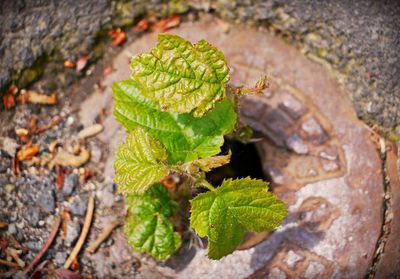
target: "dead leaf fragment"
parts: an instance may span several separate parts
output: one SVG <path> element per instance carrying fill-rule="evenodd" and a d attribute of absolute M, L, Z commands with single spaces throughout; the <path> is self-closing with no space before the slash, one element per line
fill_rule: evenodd
<path fill-rule="evenodd" d="M 20 169 L 20 162 L 17 157 L 18 156 L 14 156 L 11 161 L 11 168 L 14 174 L 16 175 L 20 174 L 21 170 Z"/>
<path fill-rule="evenodd" d="M 80 274 L 78 272 L 74 272 L 66 269 L 60 268 L 56 270 L 55 271 L 56 276 L 57 274 L 57 278 L 62 279 L 80 279 L 82 278 Z"/>
<path fill-rule="evenodd" d="M 84 164 L 89 160 L 90 156 L 90 151 L 86 149 L 82 148 L 81 152 L 78 155 L 74 155 L 62 149 L 57 152 L 57 153 L 51 162 L 50 165 L 51 169 L 54 165 L 58 165 L 66 167 L 67 166 L 75 167 L 79 167 Z"/>
<path fill-rule="evenodd" d="M 61 232 L 61 239 L 64 240 L 65 240 L 67 234 L 67 230 L 68 222 L 72 221 L 71 220 L 71 217 L 69 212 L 67 211 L 69 210 L 64 209 L 62 213 L 62 218 L 63 220 Z"/>
<path fill-rule="evenodd" d="M 56 181 L 57 189 L 60 190 L 61 190 L 64 185 L 65 172 L 63 168 L 60 166 L 56 166 L 56 172 L 57 176 L 56 177 Z"/>
<path fill-rule="evenodd" d="M 223 20 L 218 18 L 215 19 L 215 20 L 217 24 L 222 30 L 225 33 L 229 32 L 230 28 L 230 24 Z"/>
<path fill-rule="evenodd" d="M 103 75 L 105 76 L 109 75 L 113 72 L 113 68 L 110 66 L 106 66 L 103 71 Z"/>
<path fill-rule="evenodd" d="M 26 144 L 30 141 L 29 136 L 29 131 L 27 129 L 23 128 L 17 128 L 15 131 L 17 135 L 22 142 Z"/>
<path fill-rule="evenodd" d="M 1 222 L 0 220 L 0 229 L 3 229 L 8 227 L 8 224 L 4 222 Z"/>
<path fill-rule="evenodd" d="M 78 133 L 78 138 L 82 139 L 86 138 L 91 137 L 99 133 L 103 130 L 103 126 L 100 124 L 95 124 L 93 125 L 88 127 L 82 130 Z"/>
<path fill-rule="evenodd" d="M 15 107 L 16 104 L 14 96 L 10 94 L 7 94 L 3 95 L 3 103 L 6 110 L 8 110 L 14 107 Z"/>
<path fill-rule="evenodd" d="M 75 65 L 72 61 L 68 60 L 65 60 L 64 63 L 64 67 L 70 68 L 74 68 L 75 66 Z"/>
<path fill-rule="evenodd" d="M 18 136 L 20 136 L 25 135 L 25 136 L 29 134 L 29 131 L 27 129 L 23 128 L 16 128 L 15 131 Z"/>
<path fill-rule="evenodd" d="M 57 102 L 57 98 L 55 93 L 53 93 L 49 96 L 44 94 L 37 93 L 36 91 L 28 90 L 21 90 L 21 94 L 22 95 L 18 96 L 17 100 L 22 103 L 26 103 L 27 102 L 37 104 L 43 104 L 52 105 L 56 103 Z"/>
<path fill-rule="evenodd" d="M 76 65 L 76 70 L 78 73 L 82 71 L 86 66 L 89 59 L 89 57 L 87 56 L 82 56 L 78 58 Z"/>
<path fill-rule="evenodd" d="M 11 257 L 19 266 L 19 267 L 23 268 L 25 266 L 25 262 L 20 259 L 19 255 L 21 255 L 22 251 L 23 250 L 17 250 L 10 247 L 7 247 L 5 253 L 6 251 L 7 256 Z"/>
<path fill-rule="evenodd" d="M 108 34 L 113 40 L 113 45 L 117 46 L 125 42 L 126 38 L 126 34 L 125 32 L 120 29 L 122 28 L 116 28 L 116 29 L 109 31 Z"/>
<path fill-rule="evenodd" d="M 149 29 L 151 24 L 151 23 L 148 18 L 147 20 L 146 18 L 141 20 L 133 27 L 134 31 L 139 32 L 143 32 Z"/>
<path fill-rule="evenodd" d="M 18 87 L 17 89 L 16 85 L 12 84 L 13 85 L 10 85 L 6 92 L 6 94 L 8 94 L 15 95 L 18 91 Z"/>
<path fill-rule="evenodd" d="M 176 15 L 161 20 L 154 24 L 153 29 L 154 30 L 161 32 L 163 32 L 175 27 L 179 26 L 179 25 L 181 21 L 180 16 Z"/>
<path fill-rule="evenodd" d="M 36 155 L 39 151 L 39 145 L 34 144 L 32 145 L 26 145 L 21 148 L 17 153 L 17 157 L 19 161 L 29 160 L 30 159 Z"/>
<path fill-rule="evenodd" d="M 56 146 L 57 148 L 60 144 L 61 143 L 57 140 L 55 140 L 51 142 L 50 143 L 48 146 L 48 151 L 49 149 L 50 153 L 54 153 L 55 149 L 56 151 Z"/>

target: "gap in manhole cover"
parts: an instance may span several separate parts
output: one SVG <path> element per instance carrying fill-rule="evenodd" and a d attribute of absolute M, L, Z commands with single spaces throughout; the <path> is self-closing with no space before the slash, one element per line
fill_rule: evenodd
<path fill-rule="evenodd" d="M 365 276 L 372 263 L 377 241 L 381 233 L 383 182 L 380 159 L 369 137 L 368 129 L 356 117 L 350 102 L 335 80 L 320 66 L 305 58 L 299 51 L 267 33 L 243 27 L 232 28 L 229 33 L 225 33 L 208 20 L 184 24 L 178 29 L 170 31 L 194 42 L 205 39 L 221 49 L 225 54 L 232 71 L 231 82 L 235 85 L 252 85 L 264 72 L 270 77 L 271 85 L 262 96 L 252 96 L 244 98 L 241 103 L 241 119 L 261 135 L 262 139 L 256 144 L 261 160 L 261 166 L 265 176 L 271 178 L 272 188 L 288 205 L 289 214 L 282 226 L 253 248 L 237 251 L 219 261 L 208 260 L 204 249 L 198 249 L 190 254 L 180 253 L 168 262 L 176 262 L 186 258 L 183 265 L 160 263 L 146 270 L 151 273 L 158 271 L 165 275 L 180 278 L 242 278 L 250 276 L 257 278 L 271 277 L 340 278 L 359 278 Z M 108 87 L 102 96 L 92 96 L 82 104 L 81 118 L 88 123 L 94 121 L 90 117 L 96 109 L 104 109 L 111 114 L 104 121 L 105 129 L 99 138 L 110 147 L 110 154 L 123 139 L 124 132 L 112 117 L 110 102 L 113 96 L 110 87 L 113 82 L 129 78 L 130 70 L 127 61 L 133 55 L 149 50 L 156 42 L 157 34 L 147 34 L 128 46 L 113 61 L 116 72 L 106 77 L 104 84 Z M 106 162 L 105 177 L 111 181 L 113 174 L 112 165 L 113 159 L 111 155 Z M 101 97 L 101 102 L 92 101 Z"/>

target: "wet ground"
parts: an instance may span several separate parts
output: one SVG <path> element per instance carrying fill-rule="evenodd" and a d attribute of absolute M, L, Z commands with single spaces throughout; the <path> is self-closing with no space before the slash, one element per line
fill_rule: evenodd
<path fill-rule="evenodd" d="M 300 275 L 306 278 L 362 278 L 369 274 L 390 272 L 393 267 L 381 267 L 382 252 L 390 250 L 388 245 L 398 245 L 393 238 L 396 226 L 393 222 L 394 200 L 397 183 L 391 184 L 383 160 L 387 151 L 384 139 L 358 120 L 350 102 L 334 78 L 321 66 L 307 59 L 297 50 L 263 30 L 218 24 L 215 18 L 204 14 L 199 21 L 185 23 L 170 32 L 179 34 L 194 42 L 203 38 L 217 46 L 225 53 L 233 74 L 231 81 L 234 85 L 251 85 L 264 73 L 268 74 L 271 84 L 262 97 L 253 97 L 243 100 L 241 107 L 242 120 L 254 129 L 260 141 L 256 144 L 264 173 L 272 182 L 273 190 L 288 204 L 289 214 L 282 226 L 255 247 L 239 251 L 218 261 L 211 261 L 206 258 L 204 249 L 186 246 L 167 262 L 157 263 L 147 256 L 136 253 L 127 245 L 121 227 L 114 228 L 109 236 L 93 254 L 85 250 L 110 224 L 123 218 L 125 210 L 122 196 L 117 194 L 117 185 L 113 184 L 113 155 L 118 144 L 125 138 L 124 131 L 112 116 L 112 83 L 129 77 L 129 57 L 152 47 L 156 41 L 156 34 L 128 34 L 129 41 L 121 48 L 108 46 L 106 58 L 76 74 L 75 69 L 65 70 L 61 64 L 47 67 L 43 80 L 33 85 L 32 90 L 48 94 L 57 92 L 58 101 L 56 105 L 17 104 L 15 111 L 1 112 L 0 148 L 2 153 L 0 168 L 0 221 L 5 224 L 2 230 L 0 259 L 10 257 L 10 248 L 21 251 L 18 257 L 27 265 L 43 247 L 59 215 L 62 221 L 54 241 L 39 263 L 44 263 L 42 273 L 50 273 L 64 265 L 84 228 L 90 197 L 95 197 L 94 217 L 78 259 L 71 267 L 83 275 L 101 278 L 116 277 L 161 278 L 167 276 L 182 278 L 265 278 L 295 278 Z M 15 134 L 18 127 L 30 131 L 28 140 L 39 146 L 39 152 L 30 159 L 20 163 L 20 174 L 13 160 L 16 151 L 26 145 L 26 139 Z M 36 134 L 31 132 L 59 117 L 63 118 L 54 127 Z M 0 271 L 5 275 L 12 275 L 16 269 L 0 266 Z M 84 155 L 90 151 L 90 158 Z M 17 262 L 11 257 L 10 262 Z"/>

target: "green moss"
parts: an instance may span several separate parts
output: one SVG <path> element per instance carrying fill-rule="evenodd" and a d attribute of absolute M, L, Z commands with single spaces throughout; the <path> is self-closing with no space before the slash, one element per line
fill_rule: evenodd
<path fill-rule="evenodd" d="M 45 66 L 48 60 L 48 56 L 47 55 L 43 55 L 37 59 L 33 64 L 32 66 L 23 70 L 20 74 L 14 73 L 12 77 L 13 80 L 16 84 L 18 88 L 25 88 L 33 82 L 37 80 L 43 73 L 45 68 Z"/>
<path fill-rule="evenodd" d="M 386 137 L 391 141 L 395 143 L 396 143 L 400 141 L 400 136 L 397 132 L 396 134 L 396 131 L 389 131 L 386 133 Z"/>

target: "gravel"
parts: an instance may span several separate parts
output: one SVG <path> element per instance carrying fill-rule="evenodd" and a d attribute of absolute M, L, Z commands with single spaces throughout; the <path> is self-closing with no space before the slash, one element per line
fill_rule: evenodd
<path fill-rule="evenodd" d="M 62 193 L 67 196 L 71 195 L 79 185 L 79 177 L 77 174 L 73 173 L 66 175 L 64 179 L 64 184 L 62 188 Z"/>
<path fill-rule="evenodd" d="M 78 196 L 74 198 L 72 203 L 71 203 L 69 208 L 71 213 L 76 216 L 84 216 L 86 212 L 87 206 L 87 202 L 88 196 L 86 195 L 82 196 Z"/>
<path fill-rule="evenodd" d="M 27 221 L 28 223 L 34 227 L 36 227 L 37 226 L 40 219 L 40 215 L 39 208 L 35 206 L 29 206 L 27 210 L 24 213 L 24 217 Z"/>
<path fill-rule="evenodd" d="M 45 211 L 49 213 L 54 213 L 56 204 L 55 198 L 54 189 L 49 187 L 45 187 L 43 191 L 39 196 L 37 202 L 40 207 Z"/>
<path fill-rule="evenodd" d="M 74 221 L 72 222 L 68 222 L 67 227 L 65 242 L 65 245 L 68 247 L 74 246 L 73 245 L 77 239 L 80 233 L 81 227 L 79 221 Z"/>

